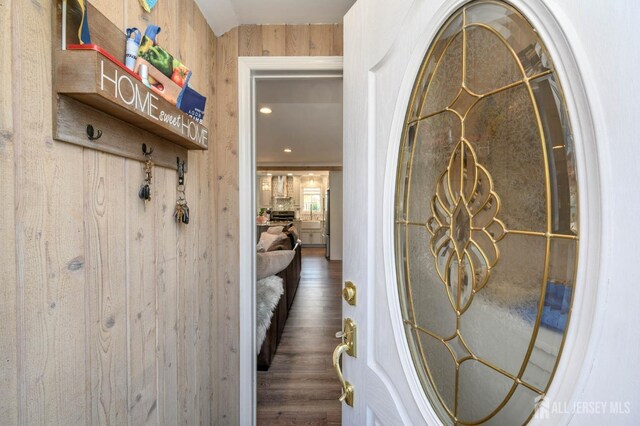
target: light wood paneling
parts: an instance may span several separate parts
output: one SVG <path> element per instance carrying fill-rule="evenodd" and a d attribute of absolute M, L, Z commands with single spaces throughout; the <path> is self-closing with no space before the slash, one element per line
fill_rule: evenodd
<path fill-rule="evenodd" d="M 0 73 L 3 77 L 3 83 L 0 87 L 0 197 L 3 201 L 3 207 L 0 211 L 0 266 L 0 297 L 2 301 L 0 305 L 0 349 L 2 356 L 0 371 L 0 417 L 8 424 L 16 424 L 18 420 L 18 412 L 17 351 L 17 312 L 16 259 L 15 254 L 16 234 L 15 230 L 14 159 L 12 94 L 13 85 L 12 64 L 10 60 L 0 61 Z M 11 25 L 12 0 L 0 2 L 0 27 L 9 29 Z M 12 32 L 7 30 L 0 39 L 0 58 L 11 58 Z"/>
<path fill-rule="evenodd" d="M 216 99 L 217 117 L 215 155 L 215 178 L 216 204 L 212 210 L 216 217 L 217 252 L 215 277 L 216 281 L 215 296 L 216 301 L 214 323 L 217 331 L 214 340 L 214 389 L 225 389 L 225 392 L 215 392 L 214 397 L 214 410 L 220 423 L 234 425 L 239 422 L 239 375 L 238 340 L 239 342 L 238 281 L 239 271 L 237 265 L 239 254 L 238 223 L 238 161 L 237 82 L 238 28 L 231 30 L 217 40 L 216 70 L 217 76 Z"/>
<path fill-rule="evenodd" d="M 156 361 L 155 357 L 156 337 L 155 318 L 156 302 L 155 283 L 156 271 L 154 235 L 155 229 L 154 220 L 158 194 L 158 184 L 152 184 L 152 202 L 146 203 L 134 197 L 126 197 L 124 205 L 125 209 L 123 218 L 126 222 L 126 250 L 128 261 L 127 268 L 127 291 L 128 295 L 127 314 L 129 326 L 129 382 L 128 401 L 131 424 L 144 424 L 149 421 L 157 404 Z M 143 163 L 126 159 L 125 165 L 125 189 L 128 194 L 136 194 L 144 177 Z M 154 170 L 155 180 L 162 172 L 158 168 Z"/>
<path fill-rule="evenodd" d="M 310 25 L 286 25 L 286 56 L 309 56 L 310 40 Z"/>
<path fill-rule="evenodd" d="M 53 1 L 7 2 L 0 3 L 0 24 L 13 30 L 0 40 L 0 55 L 14 60 L 0 63 L 5 84 L 0 89 L 0 193 L 4 204 L 0 216 L 0 282 L 11 284 L 2 286 L 0 351 L 3 355 L 0 373 L 0 415 L 6 424 L 213 424 L 211 357 L 212 229 L 210 168 L 213 156 L 200 152 L 187 172 L 187 198 L 193 209 L 191 224 L 177 226 L 172 216 L 176 197 L 177 174 L 173 168 L 153 168 L 153 200 L 145 205 L 137 196 L 143 176 L 143 163 L 52 140 L 51 52 Z M 160 2 L 152 14 L 144 13 L 136 0 L 96 0 L 94 5 L 120 28 L 136 26 L 142 30 L 152 21 L 164 27 L 158 40 L 194 69 L 193 87 L 210 98 L 204 125 L 214 124 L 213 90 L 206 86 L 215 77 L 214 56 L 208 45 L 216 40 L 192 0 Z"/>
<path fill-rule="evenodd" d="M 343 56 L 343 24 L 333 24 L 333 42 L 331 55 L 335 56 Z"/>
<path fill-rule="evenodd" d="M 122 184 L 125 180 L 125 160 L 120 157 L 84 149 L 84 202 L 86 254 L 85 281 L 94 285 L 87 287 L 87 316 L 93 320 L 87 325 L 88 351 L 88 360 L 91 366 L 87 372 L 93 385 L 90 390 L 91 402 L 91 419 L 93 423 L 104 424 L 116 424 L 127 418 L 127 369 L 121 367 L 127 365 L 127 323 L 126 310 L 127 300 L 126 281 L 126 224 L 120 212 L 110 207 L 126 199 L 126 191 Z"/>
<path fill-rule="evenodd" d="M 198 312 L 198 326 L 196 330 L 196 362 L 198 377 L 196 393 L 198 410 L 198 419 L 200 424 L 211 424 L 211 396 L 212 392 L 211 375 L 211 319 L 212 287 L 211 248 L 214 244 L 211 231 L 212 223 L 209 219 L 211 215 L 211 187 L 209 162 L 208 153 L 197 153 L 199 164 L 197 172 L 194 176 L 198 183 L 198 192 L 194 198 L 196 205 L 198 216 L 196 232 L 198 236 L 198 250 L 197 254 L 199 276 L 195 302 Z M 203 94 L 212 100 L 208 85 L 211 51 L 208 37 L 197 37 L 198 60 L 196 70 L 200 77 L 199 86 L 203 88 Z M 198 8 L 194 8 L 195 34 L 206 34 L 208 25 L 204 17 Z"/>
<path fill-rule="evenodd" d="M 332 54 L 333 40 L 333 25 L 311 25 L 310 30 L 310 45 L 309 52 L 310 56 L 329 56 Z"/>
<path fill-rule="evenodd" d="M 157 293 L 157 313 L 158 393 L 158 417 L 163 423 L 173 425 L 178 424 L 178 365 L 177 361 L 178 347 L 178 326 L 177 322 L 178 314 L 178 261 L 177 257 L 178 243 L 178 228 L 175 223 L 173 216 L 175 201 L 174 197 L 177 181 L 177 173 L 169 170 L 165 170 L 157 179 L 158 193 L 156 214 L 157 234 L 156 244 L 157 264 L 156 271 Z"/>
<path fill-rule="evenodd" d="M 239 200 L 238 185 L 238 164 L 237 56 L 270 55 L 287 55 L 287 40 L 294 38 L 286 33 L 291 26 L 277 25 L 239 26 L 217 39 L 215 99 L 217 111 L 215 115 L 216 123 L 209 127 L 216 129 L 212 156 L 212 178 L 215 183 L 212 210 L 216 222 L 213 228 L 215 247 L 215 269 L 214 273 L 215 291 L 212 312 L 213 389 L 224 389 L 224 392 L 215 392 L 213 398 L 213 410 L 215 423 L 234 425 L 238 423 L 240 409 L 238 372 L 239 364 L 238 352 L 239 340 L 239 307 L 238 278 L 239 274 L 238 205 Z M 333 35 L 337 29 L 335 25 L 310 25 L 309 30 L 310 36 L 313 27 L 323 27 L 315 29 L 316 52 L 331 55 L 336 49 Z M 296 40 L 296 48 L 290 47 L 290 52 L 297 55 L 306 52 L 304 35 Z"/>
<path fill-rule="evenodd" d="M 151 14 L 147 13 L 140 5 L 139 2 L 124 0 L 124 6 L 123 10 L 124 14 L 124 25 L 127 27 L 136 27 L 144 33 L 146 26 L 155 22 L 155 15 L 158 10 L 154 8 Z M 110 0 L 103 0 L 99 8 L 102 13 L 106 14 L 108 9 L 112 7 Z"/>
<path fill-rule="evenodd" d="M 12 90 L 12 62 L 7 58 L 11 58 L 12 51 L 11 49 L 13 37 L 11 31 L 5 30 L 0 41 L 0 53 L 5 60 L 0 61 L 0 73 L 3 77 L 3 83 L 0 87 L 0 127 L 3 137 L 9 137 L 13 127 L 12 100 L 11 92 Z M 12 0 L 8 0 L 0 3 L 0 24 L 6 29 L 11 28 L 11 24 Z"/>
<path fill-rule="evenodd" d="M 220 344 L 218 323 L 218 311 L 219 301 L 217 297 L 217 289 L 220 285 L 218 270 L 222 269 L 218 265 L 218 256 L 219 244 L 217 215 L 218 207 L 217 197 L 218 165 L 216 159 L 216 155 L 218 143 L 216 128 L 218 119 L 217 114 L 217 64 L 218 60 L 217 53 L 217 47 L 218 41 L 213 32 L 209 32 L 208 55 L 210 59 L 208 66 L 208 99 L 206 113 L 211 119 L 209 123 L 216 141 L 207 153 L 207 187 L 209 194 L 209 206 L 206 213 L 209 218 L 209 235 L 211 242 L 207 258 L 209 265 L 209 271 L 211 283 L 208 293 L 210 327 L 209 328 L 209 365 L 211 377 L 209 393 L 207 399 L 210 409 L 211 420 L 213 424 L 219 424 L 218 397 L 221 388 L 219 386 L 220 369 L 217 368 L 218 356 L 217 348 Z"/>
<path fill-rule="evenodd" d="M 244 26 L 216 39 L 192 0 L 161 1 L 151 14 L 144 13 L 136 0 L 95 0 L 94 5 L 120 28 L 136 26 L 142 30 L 153 21 L 164 28 L 157 39 L 195 71 L 191 84 L 208 99 L 205 123 L 211 130 L 209 152 L 190 152 L 186 186 L 192 222 L 178 226 L 173 219 L 177 179 L 174 168 L 153 168 L 153 199 L 145 205 L 137 196 L 144 170 L 141 162 L 52 139 L 52 15 L 55 2 L 37 1 L 25 2 L 5 1 L 0 4 L 0 24 L 13 30 L 0 40 L 0 55 L 13 60 L 0 63 L 5 83 L 0 89 L 0 192 L 4 205 L 0 216 L 1 282 L 13 283 L 2 287 L 0 352 L 4 355 L 0 376 L 0 416 L 8 424 L 178 424 L 237 424 L 240 411 L 238 365 L 238 185 L 237 56 L 242 55 L 305 55 L 310 48 L 311 27 L 302 25 L 287 36 L 287 26 Z M 331 41 L 317 41 L 320 46 L 335 44 L 335 35 Z"/>
<path fill-rule="evenodd" d="M 18 329 L 19 421 L 32 424 L 70 420 L 83 422 L 87 414 L 84 388 L 86 359 L 85 317 L 82 307 L 85 296 L 84 267 L 82 168 L 82 149 L 68 145 L 60 146 L 51 141 L 51 51 L 49 43 L 52 6 L 49 2 L 15 2 L 13 6 L 13 57 L 19 60 L 13 63 L 13 75 L 20 75 L 14 82 L 13 103 L 16 178 L 15 183 L 16 211 L 16 251 L 18 302 Z"/>
<path fill-rule="evenodd" d="M 155 15 L 155 24 L 163 28 L 157 38 L 158 42 L 172 54 L 179 55 L 179 50 L 181 37 L 178 20 L 181 16 L 180 5 L 178 1 L 162 1 L 156 3 L 156 7 L 152 10 Z M 145 28 L 139 28 L 144 34 Z"/>
<path fill-rule="evenodd" d="M 262 56 L 284 56 L 286 53 L 286 25 L 262 25 Z"/>
<path fill-rule="evenodd" d="M 243 25 L 238 28 L 239 36 L 239 50 L 238 52 L 239 56 L 262 56 L 262 29 L 260 25 Z"/>
<path fill-rule="evenodd" d="M 105 0 L 94 0 L 90 2 L 92 4 L 113 23 L 124 31 L 124 26 L 128 24 L 125 20 L 125 5 L 128 7 L 127 11 L 132 14 L 140 15 L 142 15 L 142 10 L 140 7 L 140 11 L 132 6 L 129 9 L 129 5 L 121 1 Z M 137 27 L 143 31 L 144 31 L 144 28 Z M 131 22 L 134 22 L 134 19 L 130 19 Z M 134 4 L 136 2 L 128 2 Z"/>
<path fill-rule="evenodd" d="M 200 183 L 197 178 L 198 171 L 201 166 L 198 156 L 193 152 L 188 152 L 189 172 L 186 178 L 186 196 L 190 209 L 190 216 L 194 219 L 186 226 L 180 226 L 178 236 L 178 244 L 182 249 L 178 258 L 178 281 L 189 285 L 181 285 L 178 290 L 178 392 L 179 424 L 197 424 L 197 382 L 198 376 L 195 340 L 197 324 L 197 304 L 196 293 L 199 274 L 197 257 L 198 247 L 197 223 L 203 219 L 202 212 L 198 211 L 197 188 Z M 181 60 L 194 71 L 193 84 L 195 85 L 202 76 L 195 77 L 197 66 L 195 61 L 199 54 L 195 37 L 193 8 L 191 0 L 178 0 L 181 16 L 179 23 L 180 40 L 179 49 Z"/>

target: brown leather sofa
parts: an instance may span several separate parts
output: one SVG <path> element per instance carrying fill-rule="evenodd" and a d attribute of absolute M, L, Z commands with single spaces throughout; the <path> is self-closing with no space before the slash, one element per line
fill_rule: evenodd
<path fill-rule="evenodd" d="M 301 245 L 297 243 L 294 249 L 296 253 L 293 259 L 286 269 L 276 275 L 283 279 L 284 292 L 274 311 L 270 326 L 266 333 L 266 336 L 257 358 L 257 362 L 258 370 L 263 371 L 268 370 L 275 355 L 277 347 L 280 342 L 286 321 L 296 293 L 300 279 L 301 265 Z"/>

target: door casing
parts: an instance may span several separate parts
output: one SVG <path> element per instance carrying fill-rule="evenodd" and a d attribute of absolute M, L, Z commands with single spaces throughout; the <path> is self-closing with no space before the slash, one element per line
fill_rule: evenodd
<path fill-rule="evenodd" d="M 256 353 L 255 336 L 256 332 L 255 293 L 256 259 L 255 241 L 256 237 L 255 216 L 256 209 L 255 200 L 255 181 L 256 167 L 255 144 L 255 78 L 277 78 L 279 73 L 281 78 L 294 71 L 297 78 L 326 78 L 342 74 L 343 58 L 338 56 L 296 57 L 238 57 L 238 85 L 239 141 L 238 153 L 239 163 L 239 239 L 240 243 L 239 274 L 239 302 L 240 322 L 239 326 L 240 390 L 240 425 L 256 425 Z M 269 73 L 268 77 L 260 76 L 259 73 Z"/>

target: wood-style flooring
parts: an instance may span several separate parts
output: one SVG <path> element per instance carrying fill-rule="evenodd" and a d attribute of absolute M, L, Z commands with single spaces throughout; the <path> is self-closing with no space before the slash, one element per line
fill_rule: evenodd
<path fill-rule="evenodd" d="M 325 252 L 324 248 L 302 248 L 301 280 L 285 326 L 282 338 L 269 370 L 264 372 L 258 370 L 257 401 L 257 425 L 341 425 L 341 403 L 337 400 L 341 393 L 341 388 L 332 364 L 332 353 L 339 341 L 334 335 L 341 329 L 341 285 L 342 265 L 341 261 L 328 261 L 324 256 Z"/>

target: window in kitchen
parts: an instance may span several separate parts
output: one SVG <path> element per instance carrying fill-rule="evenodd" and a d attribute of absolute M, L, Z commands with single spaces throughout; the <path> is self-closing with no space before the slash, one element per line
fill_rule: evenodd
<path fill-rule="evenodd" d="M 303 190 L 303 210 L 309 212 L 319 212 L 321 209 L 321 195 L 319 187 L 304 187 Z"/>
<path fill-rule="evenodd" d="M 526 424 L 545 397 L 558 364 L 570 318 L 578 258 L 578 194 L 573 137 L 562 88 L 546 46 L 530 23 L 508 3 L 494 0 L 472 1 L 454 13 L 434 39 L 418 74 L 407 111 L 397 170 L 395 212 L 395 248 L 399 295 L 406 334 L 416 371 L 432 405 L 446 425 Z"/>

